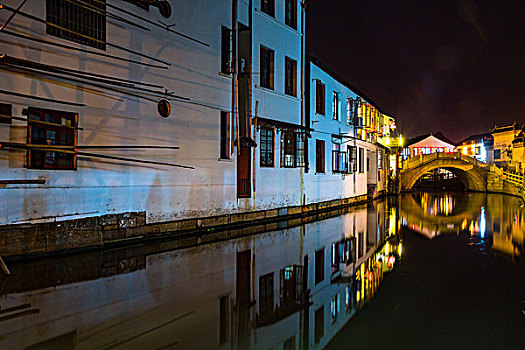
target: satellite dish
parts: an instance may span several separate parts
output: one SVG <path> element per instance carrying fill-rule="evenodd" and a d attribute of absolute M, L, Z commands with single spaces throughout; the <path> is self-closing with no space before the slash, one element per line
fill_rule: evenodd
<path fill-rule="evenodd" d="M 164 118 L 168 118 L 170 114 L 171 110 L 170 102 L 165 99 L 162 99 L 158 101 L 157 109 L 160 116 Z"/>
<path fill-rule="evenodd" d="M 165 1 L 160 1 L 158 4 L 159 11 L 161 15 L 165 18 L 167 18 L 171 17 L 172 11 L 170 3 L 168 1 L 164 0 Z"/>

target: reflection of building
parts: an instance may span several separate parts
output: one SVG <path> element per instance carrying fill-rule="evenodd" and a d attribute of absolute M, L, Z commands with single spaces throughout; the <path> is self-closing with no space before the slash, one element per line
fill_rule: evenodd
<path fill-rule="evenodd" d="M 417 156 L 421 154 L 427 154 L 439 152 L 444 152 L 449 153 L 454 151 L 455 146 L 454 142 L 450 140 L 439 132 L 435 134 L 429 134 L 423 135 L 407 140 L 403 150 L 403 159 L 406 159 L 410 157 Z"/>
<path fill-rule="evenodd" d="M 482 162 L 492 163 L 493 147 L 494 139 L 490 133 L 483 134 L 473 135 L 460 142 L 456 148 L 461 153 L 477 159 Z"/>
<path fill-rule="evenodd" d="M 395 225 L 396 211 L 381 203 L 364 208 L 353 209 L 342 215 L 295 227 L 207 245 L 122 259 L 114 261 L 98 254 L 86 255 L 78 270 L 67 267 L 61 272 L 64 262 L 51 266 L 47 261 L 23 271 L 31 285 L 21 286 L 8 280 L 1 288 L 0 347 L 6 349 L 36 345 L 49 348 L 68 348 L 63 344 L 72 343 L 70 348 L 93 349 L 111 345 L 114 349 L 143 348 L 161 348 L 174 344 L 182 348 L 204 349 L 215 348 L 225 349 L 240 348 L 264 349 L 278 347 L 304 349 L 324 347 L 355 313 L 358 308 L 375 293 L 384 272 L 389 270 L 387 259 L 392 253 L 400 254 Z M 50 278 L 63 272 L 69 279 L 61 283 L 58 276 L 50 286 L 42 276 Z M 106 267 L 89 275 L 86 266 Z M 117 251 L 110 256 L 119 256 Z M 43 331 L 34 332 L 35 327 Z"/>

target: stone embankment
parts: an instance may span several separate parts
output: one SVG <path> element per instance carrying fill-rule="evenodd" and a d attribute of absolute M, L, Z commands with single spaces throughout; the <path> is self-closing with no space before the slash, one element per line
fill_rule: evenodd
<path fill-rule="evenodd" d="M 228 231 L 241 229 L 237 236 L 250 234 L 288 227 L 298 219 L 299 223 L 318 220 L 323 213 L 335 211 L 366 202 L 371 199 L 366 195 L 304 205 L 216 216 L 157 223 L 146 223 L 146 212 L 133 212 L 46 223 L 0 226 L 0 257 L 17 259 L 67 253 L 80 250 L 97 249 L 117 245 L 124 246 L 156 240 L 178 238 L 202 240 L 204 242 L 234 238 Z M 378 197 L 382 196 L 386 193 L 379 193 Z"/>

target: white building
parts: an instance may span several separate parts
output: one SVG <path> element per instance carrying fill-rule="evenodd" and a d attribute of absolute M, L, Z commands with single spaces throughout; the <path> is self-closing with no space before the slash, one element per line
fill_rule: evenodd
<path fill-rule="evenodd" d="M 347 84 L 313 63 L 304 66 L 304 10 L 299 0 L 261 0 L 247 1 L 225 0 L 179 1 L 171 7 L 170 2 L 159 2 L 157 9 L 146 0 L 112 1 L 86 0 L 82 3 L 60 0 L 24 3 L 18 11 L 19 1 L 7 0 L 0 12 L 0 22 L 8 24 L 0 33 L 4 41 L 0 53 L 0 79 L 5 82 L 0 91 L 0 225 L 37 224 L 89 218 L 118 217 L 107 221 L 110 234 L 94 230 L 90 239 L 79 238 L 84 246 L 100 245 L 101 241 L 122 239 L 120 230 L 127 227 L 220 216 L 222 220 L 235 214 L 376 195 L 386 189 L 386 151 L 375 144 L 377 132 L 383 135 L 382 114 Z M 323 113 L 316 113 L 316 84 L 319 80 L 325 83 Z M 118 220 L 122 215 L 131 217 L 125 225 Z M 10 255 L 9 249 L 0 249 L 0 255 Z M 66 246 L 77 247 L 77 242 L 68 241 Z M 307 67 L 309 79 L 301 81 Z M 347 114 L 352 100 L 352 118 Z"/>

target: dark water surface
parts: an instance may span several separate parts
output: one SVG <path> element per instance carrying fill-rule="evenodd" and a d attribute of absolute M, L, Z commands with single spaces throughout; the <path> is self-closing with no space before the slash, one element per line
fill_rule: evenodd
<path fill-rule="evenodd" d="M 390 200 L 306 218 L 223 232 L 211 232 L 200 237 L 187 237 L 176 240 L 156 242 L 125 249 L 116 249 L 24 262 L 10 262 L 11 277 L 0 276 L 0 349 L 240 349 L 391 348 L 501 348 L 516 349 L 525 348 L 525 321 L 524 208 L 517 198 L 502 195 L 417 193 Z"/>

